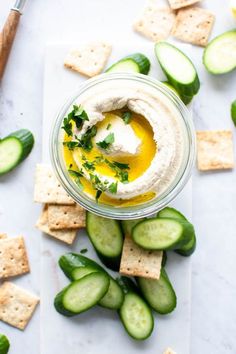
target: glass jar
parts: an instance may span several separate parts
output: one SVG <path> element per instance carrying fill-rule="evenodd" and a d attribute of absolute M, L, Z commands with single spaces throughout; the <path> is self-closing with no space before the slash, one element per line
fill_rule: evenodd
<path fill-rule="evenodd" d="M 167 87 L 152 77 L 140 74 L 122 73 L 115 73 L 111 74 L 103 74 L 84 82 L 77 91 L 63 106 L 57 115 L 51 131 L 50 144 L 50 152 L 52 165 L 55 173 L 62 186 L 72 198 L 86 209 L 92 212 L 105 217 L 117 219 L 134 219 L 148 216 L 157 212 L 166 206 L 179 194 L 186 184 L 191 174 L 191 171 L 195 161 L 196 147 L 195 131 L 190 112 L 176 94 Z M 181 125 L 182 129 L 182 134 L 184 147 L 180 165 L 174 178 L 164 191 L 148 201 L 141 204 L 120 207 L 98 202 L 78 188 L 78 187 L 71 177 L 67 170 L 63 155 L 63 150 L 64 130 L 61 129 L 64 117 L 68 114 L 73 104 L 79 102 L 82 97 L 91 97 L 103 91 L 108 84 L 111 90 L 119 87 L 132 87 L 136 89 L 155 91 L 161 99 L 172 111 L 176 113 L 176 117 Z"/>

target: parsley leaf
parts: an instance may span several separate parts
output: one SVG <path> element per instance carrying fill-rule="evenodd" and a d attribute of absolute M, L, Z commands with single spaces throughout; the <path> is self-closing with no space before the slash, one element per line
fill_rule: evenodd
<path fill-rule="evenodd" d="M 114 183 L 116 182 L 111 183 L 108 187 L 109 192 L 111 192 L 113 194 L 117 193 L 117 190 L 118 182 Z"/>
<path fill-rule="evenodd" d="M 74 148 L 79 147 L 79 143 L 76 141 L 66 141 L 68 142 L 63 142 L 63 145 L 68 147 L 69 150 L 74 150 Z"/>
<path fill-rule="evenodd" d="M 87 161 L 83 163 L 83 167 L 87 170 L 89 170 L 94 171 L 95 169 L 94 163 L 89 161 Z"/>
<path fill-rule="evenodd" d="M 77 128 L 77 129 L 81 129 L 84 121 L 86 120 L 88 121 L 89 120 L 88 116 L 86 112 L 81 105 L 73 105 L 73 108 L 71 112 L 64 118 L 63 123 L 62 129 L 64 129 L 68 136 L 72 136 L 73 135 L 72 128 L 72 122 L 70 121 L 74 121 Z"/>
<path fill-rule="evenodd" d="M 85 134 L 82 135 L 80 139 L 78 139 L 79 144 L 79 148 L 80 147 L 89 152 L 90 151 L 92 150 L 93 146 L 92 142 L 92 138 L 96 135 L 97 131 L 97 127 L 95 126 L 93 126 L 87 130 Z"/>
<path fill-rule="evenodd" d="M 109 123 L 106 128 L 106 130 L 109 130 L 111 127 L 112 126 L 111 123 Z"/>
<path fill-rule="evenodd" d="M 73 177 L 75 182 L 79 188 L 79 189 L 83 190 L 83 184 L 81 182 L 80 178 L 83 177 L 84 174 L 83 173 L 82 169 L 79 171 L 77 171 L 69 169 L 68 171 L 71 176 Z"/>
<path fill-rule="evenodd" d="M 109 148 L 112 143 L 114 143 L 115 140 L 114 133 L 109 133 L 111 134 L 108 134 L 106 138 L 102 141 L 97 143 L 98 146 L 105 150 Z"/>
<path fill-rule="evenodd" d="M 129 164 L 122 163 L 114 161 L 113 160 L 113 164 L 120 169 L 130 169 Z"/>
<path fill-rule="evenodd" d="M 132 113 L 128 111 L 127 111 L 122 114 L 122 118 L 125 124 L 129 124 L 131 120 L 132 116 Z"/>
<path fill-rule="evenodd" d="M 81 254 L 84 254 L 88 252 L 88 249 L 86 248 L 82 249 L 80 251 Z"/>

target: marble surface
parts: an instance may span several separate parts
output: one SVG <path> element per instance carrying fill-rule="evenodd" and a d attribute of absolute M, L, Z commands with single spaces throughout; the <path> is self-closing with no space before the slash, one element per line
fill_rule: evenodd
<path fill-rule="evenodd" d="M 112 39 L 112 42 L 137 41 L 145 43 L 145 39 L 132 32 L 131 25 L 134 17 L 142 8 L 145 0 L 126 0 L 125 5 L 123 1 L 115 0 L 69 0 L 48 1 L 32 0 L 27 3 L 20 25 L 5 75 L 0 87 L 0 135 L 2 136 L 21 127 L 27 127 L 34 132 L 36 140 L 35 148 L 27 161 L 20 166 L 14 173 L 0 179 L 0 230 L 13 235 L 24 233 L 30 258 L 31 274 L 14 281 L 37 294 L 40 294 L 39 251 L 40 235 L 33 227 L 41 208 L 32 203 L 33 180 L 34 166 L 41 158 L 42 99 L 44 55 L 46 42 L 77 41 L 94 38 Z M 236 172 L 232 171 L 204 174 L 194 171 L 193 216 L 198 236 L 198 248 L 192 259 L 192 329 L 191 354 L 208 353 L 221 354 L 236 353 L 236 308 L 235 304 L 236 292 L 236 281 L 235 274 L 236 260 L 235 255 L 236 243 L 235 232 L 236 228 L 235 207 L 236 192 L 235 185 Z M 228 76 L 212 77 L 205 70 L 201 63 L 202 49 L 195 47 L 192 58 L 198 68 L 202 85 L 201 90 L 193 105 L 195 126 L 199 129 L 234 129 L 230 119 L 229 110 L 230 102 L 235 98 L 236 88 L 236 72 Z M 39 308 L 24 333 L 0 323 L 0 332 L 4 332 L 10 337 L 12 345 L 11 354 L 39 354 Z M 216 13 L 216 22 L 213 33 L 215 35 L 234 27 L 235 23 L 230 14 L 228 7 L 229 0 L 204 0 L 204 6 Z M 3 24 L 12 0 L 0 3 L 0 23 Z"/>

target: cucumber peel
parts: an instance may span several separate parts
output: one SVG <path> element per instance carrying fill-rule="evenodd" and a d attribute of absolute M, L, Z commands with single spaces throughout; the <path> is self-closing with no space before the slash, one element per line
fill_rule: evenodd
<path fill-rule="evenodd" d="M 230 72 L 236 68 L 236 29 L 233 29 L 222 34 L 218 36 L 208 43 L 204 51 L 203 56 L 203 63 L 207 70 L 209 72 L 215 75 L 224 74 Z"/>
<path fill-rule="evenodd" d="M 234 100 L 231 105 L 231 117 L 234 124 L 236 127 L 236 100 Z"/>
<path fill-rule="evenodd" d="M 124 72 L 139 73 L 147 75 L 148 74 L 150 69 L 150 65 L 151 65 L 149 60 L 144 54 L 140 53 L 135 53 L 127 56 L 115 63 L 110 67 L 106 70 L 106 73 L 120 72 Z"/>

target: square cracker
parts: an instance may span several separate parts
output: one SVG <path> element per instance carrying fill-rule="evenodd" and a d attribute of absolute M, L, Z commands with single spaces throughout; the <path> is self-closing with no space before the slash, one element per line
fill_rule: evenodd
<path fill-rule="evenodd" d="M 183 7 L 189 6 L 201 1 L 202 0 L 168 0 L 171 8 L 175 10 Z"/>
<path fill-rule="evenodd" d="M 35 309 L 39 301 L 38 297 L 35 296 L 10 282 L 4 282 L 0 289 L 0 319 L 6 323 L 19 329 L 24 330 L 29 321 L 32 316 Z"/>
<path fill-rule="evenodd" d="M 64 205 L 48 205 L 48 225 L 50 230 L 67 229 L 77 229 L 82 228 L 86 226 L 85 222 L 86 214 L 85 209 L 80 206 L 80 205 L 77 204 L 72 206 Z"/>
<path fill-rule="evenodd" d="M 172 30 L 172 35 L 181 41 L 190 43 L 201 46 L 206 46 L 214 23 L 215 16 L 209 11 L 205 9 L 196 7 L 188 7 L 182 9 L 178 11 L 176 18 L 175 24 Z"/>
<path fill-rule="evenodd" d="M 64 66 L 86 76 L 91 77 L 95 76 L 101 73 L 104 68 L 111 53 L 112 48 L 110 44 L 103 42 L 97 41 L 99 42 L 92 42 L 73 50 L 69 52 L 64 62 Z"/>
<path fill-rule="evenodd" d="M 48 235 L 53 237 L 68 244 L 72 244 L 75 239 L 77 230 L 68 229 L 62 230 L 55 230 L 53 231 L 49 229 L 48 222 L 48 206 L 46 205 L 43 209 L 42 213 L 39 219 L 36 224 L 36 227 L 40 230 Z"/>
<path fill-rule="evenodd" d="M 130 235 L 126 235 L 124 242 L 121 260 L 120 269 L 120 273 L 125 274 L 123 275 L 142 277 L 152 279 L 159 279 L 161 267 L 163 251 L 148 251 L 143 249 L 134 243 Z"/>
<path fill-rule="evenodd" d="M 143 13 L 139 19 L 135 22 L 133 26 L 134 30 L 155 42 L 165 39 L 169 36 L 174 25 L 175 19 L 175 14 L 169 7 L 160 8 L 155 1 L 150 1 L 148 6 L 145 8 Z"/>
<path fill-rule="evenodd" d="M 233 140 L 232 131 L 223 130 L 221 131 L 197 131 L 197 157 L 198 169 L 202 171 L 214 170 L 225 169 L 231 169 L 234 167 L 234 163 Z"/>
<path fill-rule="evenodd" d="M 40 203 L 62 204 L 71 205 L 75 203 L 73 200 L 66 192 L 60 184 L 53 173 L 51 167 L 45 164 L 37 164 L 36 169 L 35 180 L 34 197 L 34 201 Z"/>
<path fill-rule="evenodd" d="M 21 236 L 17 236 L 19 237 L 1 239 L 0 242 L 0 278 L 6 278 L 15 276 L 23 274 L 29 272 L 29 266 L 27 254 L 23 237 Z"/>

